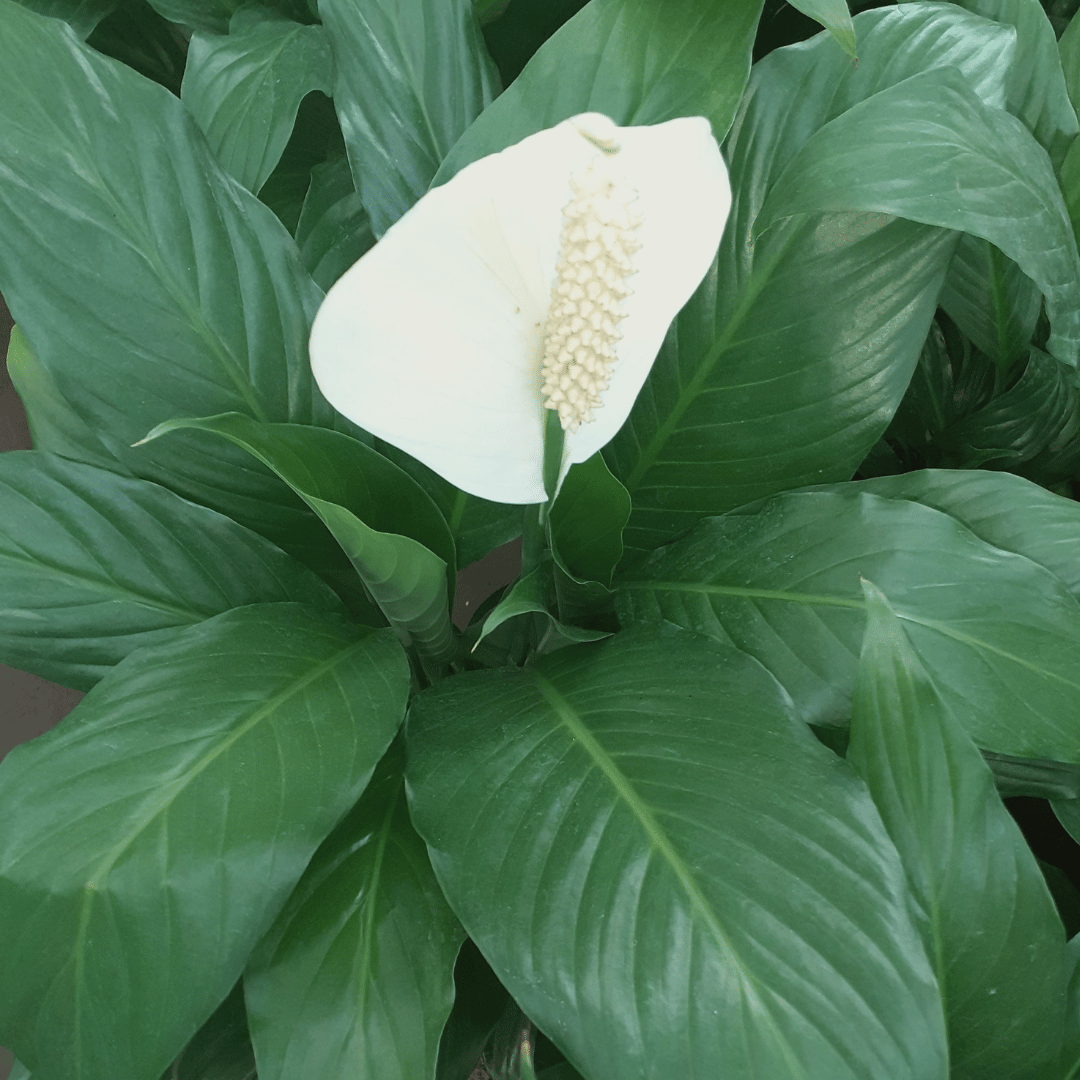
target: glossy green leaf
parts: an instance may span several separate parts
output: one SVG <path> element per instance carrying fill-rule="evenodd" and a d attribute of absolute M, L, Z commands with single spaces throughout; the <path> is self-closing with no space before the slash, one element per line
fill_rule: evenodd
<path fill-rule="evenodd" d="M 426 191 L 440 164 L 459 137 L 499 93 L 498 76 L 485 48 L 471 0 L 319 0 L 319 11 L 332 40 L 336 66 L 335 101 L 355 180 L 376 237 L 380 237 Z"/>
<path fill-rule="evenodd" d="M 414 824 L 428 843 L 433 867 L 454 910 L 521 1007 L 589 1080 L 622 1080 L 651 1069 L 656 1075 L 883 1080 L 943 1080 L 947 1073 L 940 1002 L 910 914 L 899 861 L 864 788 L 847 767 L 790 716 L 788 699 L 753 660 L 699 636 L 669 627 L 621 634 L 609 641 L 565 650 L 524 671 L 482 671 L 445 681 L 413 698 L 406 727 L 408 791 Z"/>
<path fill-rule="evenodd" d="M 963 7 L 982 16 L 1015 27 L 1017 34 L 1017 50 L 1007 84 L 1006 109 L 1024 123 L 1048 152 L 1055 167 L 1059 165 L 1078 129 L 1077 119 L 1070 105 L 1069 97 L 1059 58 L 1055 32 L 1039 0 L 959 0 Z"/>
<path fill-rule="evenodd" d="M 6 149 L 0 179 L 0 231 L 7 254 L 0 262 L 0 290 L 38 358 L 62 395 L 114 456 L 133 472 L 229 515 L 278 542 L 311 516 L 278 480 L 237 451 L 201 433 L 185 433 L 168 446 L 130 449 L 153 425 L 171 417 L 239 410 L 261 419 L 333 425 L 335 416 L 314 385 L 307 359 L 306 332 L 322 295 L 300 264 L 295 247 L 271 213 L 222 174 L 188 112 L 169 92 L 80 44 L 59 24 L 0 0 L 0 141 Z"/>
<path fill-rule="evenodd" d="M 815 723 L 846 722 L 865 619 L 859 575 L 875 582 L 888 596 L 940 694 L 980 747 L 1009 755 L 1080 762 L 1080 605 L 1053 574 L 1025 557 L 990 546 L 945 513 L 908 501 L 884 499 L 845 484 L 836 490 L 784 494 L 702 523 L 681 540 L 655 553 L 623 580 L 617 606 L 622 621 L 666 619 L 736 645 L 762 662 L 789 691 L 802 718 Z"/>
<path fill-rule="evenodd" d="M 856 37 L 852 20 L 847 4 L 847 0 L 794 0 L 792 6 L 828 29 L 837 42 L 853 60 L 857 60 Z"/>
<path fill-rule="evenodd" d="M 12 327 L 7 356 L 7 370 L 25 411 L 34 449 L 54 453 L 124 474 L 129 472 L 108 451 L 94 433 L 61 395 L 53 379 L 34 354 L 19 327 Z"/>
<path fill-rule="evenodd" d="M 367 213 L 355 188 L 347 157 L 341 155 L 313 168 L 311 182 L 300 214 L 295 236 L 304 264 L 319 287 L 326 290 L 375 243 L 375 239 Z"/>
<path fill-rule="evenodd" d="M 924 470 L 900 475 L 876 478 L 845 487 L 847 491 L 863 491 L 894 500 L 910 500 L 950 515 L 962 526 L 990 545 L 1022 556 L 1044 567 L 1056 576 L 1074 596 L 1080 599 L 1080 504 L 1011 474 L 976 470 Z"/>
<path fill-rule="evenodd" d="M 719 142 L 729 128 L 749 75 L 751 51 L 763 0 L 727 0 L 722 8 L 705 6 L 695 0 L 592 0 L 545 42 L 511 86 L 487 109 L 458 141 L 436 174 L 433 184 L 444 183 L 466 165 L 579 113 L 594 111 L 604 113 L 621 126 L 657 124 L 680 116 L 704 115 L 711 123 L 714 136 Z"/>
<path fill-rule="evenodd" d="M 1066 962 L 1071 968 L 1070 977 L 1067 985 L 1065 1033 L 1062 1060 L 1061 1080 L 1072 1080 L 1080 1074 L 1080 934 L 1069 941 L 1066 947 Z"/>
<path fill-rule="evenodd" d="M 982 751 L 983 758 L 993 774 L 996 787 L 1001 798 L 1021 796 L 1050 799 L 1080 799 L 1080 767 L 1047 759 L 1035 759 L 1019 758 Z"/>
<path fill-rule="evenodd" d="M 79 37 L 85 39 L 101 21 L 114 9 L 119 0 L 17 0 L 25 7 L 42 15 L 62 20 L 69 24 Z"/>
<path fill-rule="evenodd" d="M 553 579 L 553 563 L 550 557 L 545 557 L 535 569 L 520 578 L 487 616 L 474 648 L 499 627 L 516 617 L 537 614 L 544 618 L 545 628 L 541 636 L 541 651 L 553 651 L 558 648 L 577 643 L 597 640 L 610 636 L 610 632 L 593 630 L 560 622 L 557 616 L 558 602 Z"/>
<path fill-rule="evenodd" d="M 631 513 L 631 500 L 624 487 L 613 476 L 598 452 L 586 461 L 572 466 L 550 511 L 549 520 L 551 546 L 563 568 L 577 579 L 595 581 L 607 586 L 623 554 L 622 534 Z"/>
<path fill-rule="evenodd" d="M 153 7 L 162 15 L 171 21 L 182 24 L 194 30 L 225 35 L 229 31 L 230 21 L 237 11 L 244 7 L 252 7 L 250 0 L 150 0 Z M 311 20 L 306 0 L 261 0 L 262 6 L 272 8 L 285 16 L 306 22 Z"/>
<path fill-rule="evenodd" d="M 92 690 L 61 725 L 11 752 L 0 765 L 0 810 L 7 825 L 0 840 L 0 944 L 5 960 L 0 976 L 0 1038 L 46 1080 L 157 1076 L 230 991 L 254 946 L 283 905 L 316 848 L 358 797 L 402 720 L 409 686 L 408 664 L 391 631 L 374 631 L 302 605 L 253 605 L 225 613 L 130 656 Z"/>
<path fill-rule="evenodd" d="M 997 795 L 990 770 L 923 668 L 901 621 L 875 586 L 865 583 L 866 627 L 852 699 L 851 735 L 847 757 L 866 782 L 890 836 L 899 851 L 913 891 L 926 917 L 922 932 L 944 1000 L 949 1043 L 950 1080 L 1043 1080 L 1059 1054 L 1063 1016 L 1062 979 L 1064 932 L 1043 876 L 1019 829 Z"/>
<path fill-rule="evenodd" d="M 188 1043 L 162 1076 L 161 1080 L 257 1080 L 254 1054 L 250 1039 L 242 985 L 238 982 L 226 998 Z"/>
<path fill-rule="evenodd" d="M 1080 112 L 1080 18 L 1073 14 L 1068 26 L 1058 41 L 1058 55 L 1061 65 L 1067 94 L 1075 112 Z"/>
<path fill-rule="evenodd" d="M 885 428 L 911 379 L 956 241 L 939 230 L 871 214 L 823 215 L 785 223 L 755 242 L 751 233 L 766 192 L 798 150 L 819 128 L 864 99 L 922 69 L 956 66 L 987 100 L 1002 100 L 1014 32 L 950 5 L 902 4 L 856 15 L 860 62 L 857 68 L 827 34 L 769 54 L 756 65 L 726 147 L 734 199 L 716 264 L 674 322 L 627 423 L 604 451 L 605 461 L 633 498 L 634 509 L 623 539 L 629 553 L 641 554 L 683 533 L 701 518 L 793 486 L 849 479 Z"/>
<path fill-rule="evenodd" d="M 1032 338 L 1041 309 L 1042 297 L 1037 286 L 1014 262 L 988 241 L 965 233 L 957 247 L 939 299 L 940 305 L 975 346 L 1001 366 L 1007 366 L 1020 357 Z"/>
<path fill-rule="evenodd" d="M 185 627 L 233 608 L 261 602 L 298 601 L 329 609 L 340 608 L 341 602 L 318 577 L 267 541 L 208 508 L 191 504 L 162 487 L 38 451 L 14 451 L 0 457 L 0 660 L 76 689 L 87 690 L 133 650 L 168 640 L 178 627 Z"/>
<path fill-rule="evenodd" d="M 937 443 L 960 469 L 990 464 L 998 468 L 1014 468 L 1042 456 L 1065 429 L 1074 423 L 1080 398 L 1070 372 L 1056 359 L 1031 346 L 1027 362 L 1019 379 L 1011 388 L 951 426 L 938 437 Z"/>
<path fill-rule="evenodd" d="M 959 72 L 942 69 L 923 73 L 856 106 L 817 132 L 791 161 L 770 192 L 753 229 L 757 236 L 785 217 L 796 214 L 852 210 L 886 213 L 983 237 L 1012 258 L 1043 292 L 1052 328 L 1047 350 L 1074 368 L 1080 357 L 1080 259 L 1061 191 L 1045 154 L 1020 120 L 983 105 Z"/>
<path fill-rule="evenodd" d="M 169 421 L 146 436 L 151 440 L 177 429 L 192 428 L 213 433 L 243 448 L 284 480 L 308 504 L 335 537 L 370 594 L 390 623 L 413 638 L 421 655 L 437 665 L 445 662 L 451 646 L 452 630 L 449 611 L 453 596 L 455 556 L 453 539 L 439 511 L 422 490 L 407 475 L 368 446 L 337 432 L 299 425 L 262 425 L 241 414 L 227 414 L 216 417 Z"/>
<path fill-rule="evenodd" d="M 1080 800 L 1072 799 L 1056 799 L 1051 802 L 1057 817 L 1065 830 L 1080 844 Z"/>
<path fill-rule="evenodd" d="M 434 1075 L 441 1033 L 453 1003 L 453 966 L 464 935 L 435 881 L 424 844 L 410 822 L 405 796 L 401 753 L 392 750 L 380 765 L 360 800 L 319 848 L 279 917 L 253 954 L 243 978 L 260 1080 L 310 1076 L 325 1080 L 407 1080 Z"/>
<path fill-rule="evenodd" d="M 205 134 L 219 163 L 249 191 L 258 192 L 278 163 L 290 137 L 302 99 L 310 92 L 321 91 L 328 96 L 332 93 L 333 61 L 326 32 L 319 26 L 305 26 L 257 9 L 253 13 L 245 9 L 234 15 L 228 37 L 196 33 L 192 37 L 180 96 Z"/>

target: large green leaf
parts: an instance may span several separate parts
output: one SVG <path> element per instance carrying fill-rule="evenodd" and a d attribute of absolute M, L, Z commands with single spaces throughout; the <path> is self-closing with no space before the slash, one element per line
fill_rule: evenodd
<path fill-rule="evenodd" d="M 863 777 L 905 866 L 912 889 L 926 917 L 922 932 L 944 1000 L 949 1041 L 950 1080 L 1044 1080 L 1059 1054 L 1063 1017 L 1063 928 L 1041 872 L 1020 831 L 996 793 L 992 773 L 929 679 L 899 620 L 877 588 L 864 583 L 867 606 L 866 628 L 853 694 L 850 742 L 847 757 Z"/>
<path fill-rule="evenodd" d="M 702 523 L 681 540 L 655 553 L 625 579 L 617 603 L 622 621 L 666 619 L 734 644 L 760 660 L 789 691 L 802 718 L 813 723 L 846 722 L 865 620 L 860 575 L 885 590 L 941 695 L 981 748 L 1016 756 L 1080 762 L 1080 605 L 1053 574 L 1032 561 L 984 542 L 948 515 L 910 501 L 885 499 L 843 484 L 839 489 L 785 494 Z"/>
<path fill-rule="evenodd" d="M 369 447 L 338 432 L 304 426 L 262 424 L 236 413 L 216 417 L 169 421 L 146 436 L 150 440 L 177 429 L 192 428 L 213 433 L 243 448 L 284 480 L 308 504 L 333 535 L 388 621 L 414 639 L 421 655 L 439 666 L 447 659 L 453 638 L 450 616 L 455 580 L 455 546 L 445 520 L 428 496 L 403 471 Z"/>
<path fill-rule="evenodd" d="M 874 478 L 844 488 L 848 491 L 864 491 L 893 500 L 911 500 L 947 514 L 988 544 L 1020 555 L 1044 567 L 1059 578 L 1074 596 L 1080 599 L 1080 504 L 1009 473 L 974 470 L 924 470 L 900 475 Z"/>
<path fill-rule="evenodd" d="M 454 1000 L 453 964 L 464 935 L 441 892 L 430 865 L 425 846 L 410 822 L 405 795 L 401 753 L 393 749 L 380 765 L 361 799 L 320 847 L 280 915 L 253 954 L 243 977 L 260 1080 L 281 1080 L 305 1076 L 328 1080 L 407 1080 L 434 1076 L 441 1034 Z"/>
<path fill-rule="evenodd" d="M 886 213 L 949 229 L 956 229 L 988 239 L 1010 257 L 1042 290 L 1052 327 L 1047 350 L 1074 368 L 1080 358 L 1080 260 L 1065 203 L 1048 158 L 1022 123 L 1000 110 L 986 107 L 958 71 L 942 69 L 922 73 L 859 104 L 819 130 L 796 155 L 770 191 L 753 229 L 757 237 L 788 215 L 851 210 Z"/>
<path fill-rule="evenodd" d="M 0 765 L 0 811 L 6 824 L 0 842 L 0 951 L 0 1036 L 42 1080 L 96 1080 L 101 1077 L 156 1077 L 231 990 L 255 944 L 279 911 L 318 845 L 359 795 L 402 720 L 409 684 L 408 664 L 391 631 L 374 631 L 302 605 L 253 605 L 217 616 L 129 657 L 92 690 L 60 726 L 11 752 Z"/>
<path fill-rule="evenodd" d="M 1058 53 L 1069 98 L 1075 112 L 1080 112 L 1080 19 L 1074 14 L 1058 42 Z"/>
<path fill-rule="evenodd" d="M 205 134 L 220 164 L 248 190 L 257 193 L 275 168 L 289 140 L 302 99 L 310 92 L 321 91 L 328 96 L 332 93 L 333 61 L 326 32 L 319 26 L 305 26 L 260 9 L 242 10 L 233 17 L 228 37 L 196 33 L 191 38 L 181 92 L 182 99 Z"/>
<path fill-rule="evenodd" d="M 250 6 L 249 0 L 149 0 L 153 7 L 162 15 L 171 21 L 185 25 L 195 30 L 226 35 L 229 29 L 230 20 L 241 7 Z M 273 8 L 288 17 L 309 22 L 308 0 L 262 0 L 264 6 Z"/>
<path fill-rule="evenodd" d="M 1019 358 L 1031 339 L 1041 310 L 1042 298 L 1038 288 L 1013 260 L 988 241 L 965 233 L 957 247 L 939 299 L 941 306 L 976 347 L 1000 365 L 1006 366 Z"/>
<path fill-rule="evenodd" d="M 12 328 L 7 355 L 7 370 L 25 411 L 34 448 L 92 464 L 124 474 L 129 472 L 109 452 L 94 433 L 61 395 L 53 379 L 34 354 L 17 326 Z"/>
<path fill-rule="evenodd" d="M 296 601 L 334 610 L 342 604 L 319 578 L 266 540 L 209 509 L 192 504 L 161 487 L 35 450 L 0 454 L 0 657 L 5 663 L 85 691 L 136 648 L 165 641 L 177 630 L 233 608 L 261 602 Z"/>
<path fill-rule="evenodd" d="M 815 216 L 782 224 L 755 242 L 751 232 L 766 193 L 794 155 L 819 128 L 854 105 L 920 70 L 956 66 L 988 100 L 1003 100 L 1003 83 L 1013 47 L 1013 32 L 952 5 L 906 4 L 862 13 L 855 18 L 861 63 L 856 68 L 827 34 L 771 53 L 756 65 L 726 147 L 734 200 L 715 265 L 675 321 L 629 418 L 603 455 L 635 504 L 624 538 L 628 550 L 647 551 L 682 533 L 703 515 L 722 512 L 778 490 L 811 483 L 848 479 L 887 425 L 911 378 L 956 241 L 952 235 L 913 223 L 865 213 Z"/>
<path fill-rule="evenodd" d="M 118 0 L 17 0 L 25 7 L 46 16 L 63 20 L 68 23 L 79 37 L 85 39 L 93 30 L 116 6 Z"/>
<path fill-rule="evenodd" d="M 621 1080 L 646 1074 L 780 1080 L 941 1080 L 947 1073 L 940 1001 L 910 913 L 900 864 L 863 785 L 789 713 L 786 697 L 753 660 L 699 636 L 669 627 L 619 635 L 607 642 L 564 650 L 525 671 L 478 671 L 444 682 L 414 698 L 406 727 L 408 789 L 412 814 L 452 908 L 522 1008 L 589 1080 Z"/>
<path fill-rule="evenodd" d="M 377 238 L 426 192 L 440 164 L 459 137 L 499 92 L 498 76 L 486 50 L 471 0 L 319 0 L 319 11 L 332 40 L 336 64 L 335 101 L 355 180 Z"/>
<path fill-rule="evenodd" d="M 170 417 L 239 410 L 264 420 L 334 424 L 334 413 L 319 394 L 309 371 L 306 337 L 321 293 L 302 268 L 294 244 L 268 210 L 221 172 L 187 110 L 168 91 L 80 44 L 62 25 L 0 0 L 0 142 L 5 147 L 0 179 L 0 231 L 6 256 L 0 262 L 0 289 L 35 353 L 65 400 L 127 469 L 231 516 L 276 540 L 311 516 L 281 482 L 238 451 L 200 433 L 185 433 L 169 446 L 130 449 L 155 424 Z"/>
<path fill-rule="evenodd" d="M 1053 28 L 1039 0 L 956 0 L 964 7 L 980 15 L 1015 27 L 1017 34 L 1017 50 L 1007 83 L 1006 107 L 1010 113 L 1022 120 L 1048 152 L 1055 167 L 1059 166 L 1078 129 L 1077 119 L 1071 105 L 1058 54 L 1058 45 Z"/>
<path fill-rule="evenodd" d="M 320 288 L 326 290 L 375 243 L 370 220 L 356 191 L 347 157 L 343 154 L 313 168 L 311 181 L 298 221 L 295 236 L 303 262 Z"/>
<path fill-rule="evenodd" d="M 763 0 L 729 0 L 721 6 L 704 5 L 694 0 L 592 0 L 545 42 L 511 86 L 484 112 L 455 145 L 435 176 L 434 184 L 443 183 L 472 161 L 500 150 L 576 114 L 591 111 L 605 113 L 621 125 L 649 125 L 682 116 L 703 115 L 711 121 L 714 136 L 721 141 L 731 123 L 749 74 L 751 51 Z"/>

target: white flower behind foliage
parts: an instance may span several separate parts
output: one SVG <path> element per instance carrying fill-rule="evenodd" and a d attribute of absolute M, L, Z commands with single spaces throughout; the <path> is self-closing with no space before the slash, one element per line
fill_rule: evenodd
<path fill-rule="evenodd" d="M 704 276 L 716 252 L 730 206 L 728 175 L 707 120 L 695 116 L 648 127 L 620 128 L 599 114 L 582 114 L 469 165 L 446 184 L 427 193 L 329 292 L 313 324 L 310 351 L 315 379 L 332 405 L 360 426 L 411 454 L 466 492 L 501 503 L 543 503 L 544 406 L 557 411 L 565 432 L 564 466 L 584 461 L 610 440 L 624 423 L 656 357 L 668 326 Z"/>

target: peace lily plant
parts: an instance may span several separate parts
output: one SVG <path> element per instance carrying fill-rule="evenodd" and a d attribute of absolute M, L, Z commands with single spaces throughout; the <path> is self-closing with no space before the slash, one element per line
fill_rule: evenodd
<path fill-rule="evenodd" d="M 35 447 L 0 455 L 0 661 L 85 693 L 68 718 L 0 763 L 0 1042 L 15 1053 L 17 1080 L 667 1080 L 1076 1080 L 1080 1069 L 1080 516 L 1075 497 L 1080 468 L 1080 29 L 1075 0 L 916 1 L 851 13 L 837 0 L 263 0 L 0 0 L 0 289 L 15 320 L 7 362 Z M 459 572 L 496 551 L 520 564 L 487 600 L 459 594 Z"/>

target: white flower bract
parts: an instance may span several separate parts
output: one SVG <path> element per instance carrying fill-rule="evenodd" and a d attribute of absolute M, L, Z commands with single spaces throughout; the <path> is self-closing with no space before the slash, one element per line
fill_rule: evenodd
<path fill-rule="evenodd" d="M 542 471 L 544 406 L 556 410 L 565 431 L 564 470 L 588 458 L 610 440 L 626 420 L 660 348 L 667 327 L 705 274 L 716 252 L 731 203 L 727 174 L 707 119 L 683 118 L 653 126 L 621 128 L 599 114 L 582 114 L 469 165 L 443 186 L 426 193 L 329 291 L 313 325 L 310 348 L 314 376 L 330 403 L 360 426 L 411 454 L 467 493 L 500 502 L 535 503 L 545 501 Z"/>

